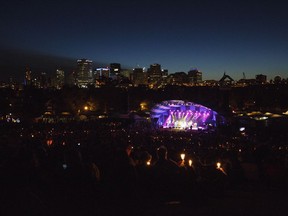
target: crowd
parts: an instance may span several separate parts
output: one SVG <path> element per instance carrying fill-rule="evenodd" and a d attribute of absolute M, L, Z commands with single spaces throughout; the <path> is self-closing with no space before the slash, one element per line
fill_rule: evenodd
<path fill-rule="evenodd" d="M 287 190 L 287 150 L 282 154 L 276 154 L 266 143 L 254 142 L 246 138 L 237 143 L 219 132 L 191 132 L 159 131 L 127 127 L 120 123 L 98 124 L 87 123 L 72 125 L 63 124 L 55 125 L 34 125 L 30 127 L 16 127 L 2 126 L 0 170 L 1 174 L 0 183 L 0 198 L 2 215 L 113 215 L 123 213 L 133 215 L 142 208 L 163 203 L 178 202 L 185 200 L 192 200 L 197 203 L 200 197 L 209 194 L 220 194 L 226 190 Z"/>

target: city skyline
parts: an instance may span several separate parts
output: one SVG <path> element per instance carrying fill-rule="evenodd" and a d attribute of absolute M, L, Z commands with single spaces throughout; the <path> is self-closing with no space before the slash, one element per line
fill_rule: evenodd
<path fill-rule="evenodd" d="M 158 63 L 170 73 L 181 72 L 187 72 L 192 68 L 197 68 L 203 72 L 203 79 L 212 79 L 219 80 L 225 72 L 236 80 L 242 79 L 244 72 L 247 78 L 254 78 L 258 74 L 266 74 L 269 81 L 279 74 L 282 78 L 287 78 L 288 66 L 287 62 L 288 54 L 287 50 L 288 46 L 287 38 L 288 32 L 288 16 L 281 1 L 212 1 L 185 1 L 171 2 L 135 1 L 124 0 L 120 1 L 82 1 L 81 4 L 75 0 L 67 3 L 53 1 L 44 1 L 38 2 L 33 0 L 5 2 L 1 8 L 1 15 L 0 24 L 2 29 L 0 45 L 1 51 L 0 74 L 6 78 L 12 76 L 23 78 L 25 66 L 29 66 L 37 72 L 46 69 L 48 73 L 55 72 L 57 68 L 75 69 L 77 59 L 86 58 L 101 66 L 116 62 L 121 63 L 124 68 L 147 67 L 151 64 Z"/>

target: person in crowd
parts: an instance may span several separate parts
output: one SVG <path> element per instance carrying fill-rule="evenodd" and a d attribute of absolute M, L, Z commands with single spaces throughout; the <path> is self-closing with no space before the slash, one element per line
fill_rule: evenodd
<path fill-rule="evenodd" d="M 152 155 L 147 152 L 149 151 L 140 151 L 138 154 L 138 162 L 136 166 L 137 176 L 137 188 L 139 199 L 149 199 L 151 192 L 151 186 L 152 182 L 151 175 L 152 159 Z"/>
<path fill-rule="evenodd" d="M 153 177 L 154 191 L 158 194 L 156 194 L 159 198 L 163 198 L 172 199 L 176 197 L 174 196 L 177 196 L 179 192 L 181 179 L 181 172 L 180 168 L 175 161 L 172 160 L 168 158 L 168 151 L 166 147 L 165 146 L 161 146 L 157 149 L 157 153 L 158 159 L 153 166 Z"/>
<path fill-rule="evenodd" d="M 110 192 L 112 192 L 112 195 L 118 197 L 125 197 L 130 198 L 128 197 L 132 196 L 135 191 L 137 175 L 136 173 L 135 164 L 133 160 L 130 156 L 133 149 L 131 145 L 127 145 L 126 147 L 118 149 L 115 153 L 111 168 L 110 169 L 110 176 L 109 180 L 110 188 Z"/>

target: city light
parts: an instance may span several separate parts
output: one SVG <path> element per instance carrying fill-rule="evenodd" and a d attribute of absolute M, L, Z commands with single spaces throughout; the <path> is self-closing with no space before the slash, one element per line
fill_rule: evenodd
<path fill-rule="evenodd" d="M 140 106 L 141 111 L 144 111 L 148 109 L 147 104 L 146 102 L 142 102 L 141 101 Z"/>
<path fill-rule="evenodd" d="M 221 163 L 219 162 L 216 163 L 216 168 L 219 169 L 221 169 Z"/>
<path fill-rule="evenodd" d="M 46 146 L 51 146 L 53 144 L 53 140 L 52 139 L 48 139 L 46 143 L 48 145 Z"/>

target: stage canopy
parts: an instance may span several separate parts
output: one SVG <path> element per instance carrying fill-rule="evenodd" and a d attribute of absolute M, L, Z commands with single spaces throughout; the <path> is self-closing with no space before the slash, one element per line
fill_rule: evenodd
<path fill-rule="evenodd" d="M 167 100 L 169 101 L 164 101 L 158 104 L 152 108 L 151 113 L 151 120 L 160 127 L 164 128 L 187 129 L 197 130 L 202 129 L 206 129 L 212 127 L 217 127 L 217 120 L 218 114 L 213 110 L 202 105 L 191 102 L 180 100 Z"/>

